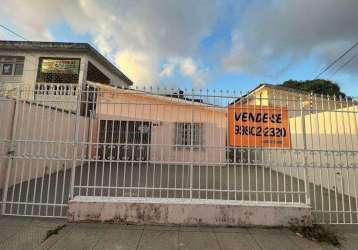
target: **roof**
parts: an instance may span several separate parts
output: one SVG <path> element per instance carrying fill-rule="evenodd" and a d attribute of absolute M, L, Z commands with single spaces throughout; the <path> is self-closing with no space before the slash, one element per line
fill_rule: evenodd
<path fill-rule="evenodd" d="M 279 85 L 271 84 L 263 83 L 265 84 L 260 84 L 254 89 L 250 91 L 247 95 L 249 95 L 254 92 L 260 89 L 260 88 L 267 87 L 273 89 L 295 93 L 309 95 L 313 94 L 312 93 L 307 91 L 296 89 L 286 87 Z"/>
<path fill-rule="evenodd" d="M 311 95 L 311 92 L 290 88 L 278 85 L 272 84 L 262 83 L 264 84 L 260 84 L 252 90 L 238 98 L 230 104 L 236 103 L 242 99 L 249 97 L 251 95 L 257 91 L 265 87 L 267 87 L 273 89 L 294 93 L 306 95 Z"/>
<path fill-rule="evenodd" d="M 69 52 L 84 53 L 92 56 L 93 57 L 109 69 L 114 74 L 124 81 L 129 85 L 133 85 L 133 82 L 105 57 L 89 44 L 87 43 L 79 43 L 57 42 L 52 42 L 30 41 L 16 41 L 0 40 L 0 49 L 3 50 L 31 51 L 46 51 L 65 52 Z"/>
<path fill-rule="evenodd" d="M 265 87 L 277 90 L 289 92 L 302 95 L 315 96 L 320 96 L 319 94 L 315 94 L 315 93 L 297 89 L 290 88 L 280 85 L 271 84 L 263 83 L 264 84 L 260 84 L 255 88 L 244 95 L 241 96 L 231 103 L 230 104 L 230 105 L 236 103 L 242 99 L 248 98 L 250 96 L 257 91 Z M 353 99 L 355 98 L 350 97 L 346 97 L 348 98 L 353 102 L 351 103 L 357 104 L 358 102 Z M 324 98 L 328 97 L 325 94 Z"/>
<path fill-rule="evenodd" d="M 179 94 L 170 94 L 172 95 L 161 93 L 156 93 L 148 91 L 130 88 L 104 85 L 105 84 L 103 84 L 90 81 L 87 81 L 88 84 L 97 88 L 104 93 L 109 93 L 114 94 L 116 90 L 119 93 L 127 93 L 134 97 L 135 95 L 140 96 L 154 98 L 165 101 L 185 104 L 206 107 L 215 108 L 221 110 L 223 107 L 216 105 L 204 102 L 203 100 L 187 98 L 179 96 L 181 95 Z"/>

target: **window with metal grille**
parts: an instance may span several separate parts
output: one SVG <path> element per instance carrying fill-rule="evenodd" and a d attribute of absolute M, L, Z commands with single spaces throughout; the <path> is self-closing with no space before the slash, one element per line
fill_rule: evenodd
<path fill-rule="evenodd" d="M 175 144 L 178 145 L 189 146 L 193 144 L 193 146 L 198 146 L 202 145 L 202 137 L 203 139 L 202 132 L 202 124 L 200 123 L 176 123 Z"/>
<path fill-rule="evenodd" d="M 59 58 L 39 57 L 39 64 L 37 76 L 37 82 L 46 83 L 79 83 L 79 74 L 81 61 L 80 58 Z"/>

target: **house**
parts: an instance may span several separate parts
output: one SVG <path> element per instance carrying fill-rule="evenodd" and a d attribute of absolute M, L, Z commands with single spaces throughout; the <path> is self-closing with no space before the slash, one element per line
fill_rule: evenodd
<path fill-rule="evenodd" d="M 27 99 L 43 101 L 56 100 L 53 105 L 58 106 L 61 104 L 63 108 L 75 110 L 76 100 L 75 96 L 78 90 L 85 86 L 87 81 L 93 81 L 112 86 L 130 86 L 134 83 L 126 76 L 114 65 L 88 43 L 43 42 L 27 41 L 0 41 L 0 89 L 14 96 L 18 94 L 19 87 L 21 87 L 21 95 Z"/>
<path fill-rule="evenodd" d="M 183 94 L 154 94 L 149 92 L 130 89 L 117 88 L 95 83 L 97 91 L 95 116 L 93 120 L 91 133 L 92 143 L 99 143 L 99 147 L 92 147 L 92 156 L 101 158 L 118 160 L 145 161 L 171 163 L 188 163 L 193 162 L 203 164 L 207 164 L 225 162 L 226 157 L 225 153 L 227 117 L 226 108 L 209 104 L 197 99 L 185 98 Z M 102 148 L 105 143 L 106 149 Z"/>
<path fill-rule="evenodd" d="M 65 157 L 69 146 L 59 142 L 66 140 L 73 140 L 76 123 L 76 111 L 81 110 L 81 117 L 77 120 L 80 128 L 84 131 L 88 120 L 84 113 L 82 106 L 78 107 L 79 96 L 88 100 L 88 95 L 80 96 L 81 91 L 88 90 L 88 81 L 95 81 L 104 85 L 120 87 L 129 87 L 134 83 L 127 77 L 114 65 L 89 44 L 83 43 L 47 42 L 23 41 L 0 41 L 0 92 L 1 102 L 0 109 L 2 114 L 0 130 L 0 155 L 7 155 L 10 140 L 14 141 L 26 138 L 28 140 L 35 139 L 39 134 L 43 138 L 58 140 L 56 153 L 58 157 Z M 32 149 L 40 154 L 44 154 L 43 147 L 38 144 L 30 147 L 28 144 L 15 152 L 20 155 L 28 154 Z M 0 189 L 5 181 L 6 158 L 1 156 L 0 163 Z M 53 165 L 56 160 L 48 160 L 41 166 L 44 168 Z M 80 133 L 79 139 L 86 142 L 86 134 Z M 12 135 L 13 126 L 17 131 Z M 29 164 L 32 160 L 26 160 Z M 16 109 L 20 111 L 14 113 Z M 51 129 L 53 133 L 48 132 Z M 20 100 L 17 104 L 16 100 Z"/>
<path fill-rule="evenodd" d="M 324 110 L 333 110 L 353 105 L 350 99 L 348 99 L 337 97 L 315 94 L 309 92 L 273 84 L 268 84 L 260 84 L 255 88 L 247 93 L 248 94 L 243 95 L 235 100 L 235 103 L 240 102 L 244 103 L 245 105 L 270 106 L 274 106 L 278 107 L 285 106 L 290 110 L 296 110 L 297 112 L 301 109 Z M 296 116 L 295 112 L 290 112 L 290 116 Z"/>
<path fill-rule="evenodd" d="M 305 166 L 310 182 L 330 189 L 348 193 L 352 196 L 358 197 L 353 182 L 343 182 L 342 178 L 344 171 L 336 166 L 352 167 L 356 165 L 356 152 L 358 148 L 358 102 L 353 98 L 343 98 L 312 94 L 307 92 L 270 84 L 261 84 L 254 89 L 231 103 L 231 107 L 243 107 L 257 113 L 270 109 L 284 115 L 286 111 L 286 136 L 289 140 L 290 144 L 271 144 L 264 146 L 254 143 L 245 149 L 244 157 L 253 159 L 269 167 L 277 165 L 277 171 L 303 180 L 303 175 L 295 171 L 288 173 L 284 171 L 286 166 Z M 350 171 L 351 178 L 358 178 L 357 173 Z M 258 124 L 252 122 L 247 126 L 251 127 Z M 240 153 L 236 153 L 236 158 L 240 158 Z M 324 167 L 323 175 L 320 167 Z M 337 182 L 342 182 L 340 186 L 336 184 Z M 276 140 L 281 139 L 275 135 Z M 243 145 L 235 145 L 239 147 Z"/>

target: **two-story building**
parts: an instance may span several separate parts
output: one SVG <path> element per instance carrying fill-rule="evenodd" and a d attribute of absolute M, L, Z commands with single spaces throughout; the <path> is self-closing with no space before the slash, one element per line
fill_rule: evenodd
<path fill-rule="evenodd" d="M 26 99 L 32 99 L 48 101 L 54 99 L 62 102 L 62 107 L 69 109 L 74 109 L 76 91 L 85 87 L 87 81 L 91 81 L 108 85 L 125 87 L 133 85 L 131 80 L 127 77 L 114 65 L 88 43 L 41 42 L 27 41 L 0 41 L 0 89 L 14 95 L 19 95 L 14 91 L 18 91 L 19 87 L 22 91 L 21 95 L 26 97 Z"/>

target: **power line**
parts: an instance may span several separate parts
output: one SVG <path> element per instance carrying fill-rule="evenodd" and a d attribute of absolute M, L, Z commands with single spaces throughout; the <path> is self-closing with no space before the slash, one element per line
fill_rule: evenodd
<path fill-rule="evenodd" d="M 32 42 L 31 41 L 22 35 L 18 33 L 10 28 L 2 24 L 0 24 L 0 27 L 11 33 L 16 36 L 28 42 Z M 30 61 L 28 62 L 35 66 L 36 67 L 32 70 L 32 69 L 29 70 L 23 69 L 23 71 L 31 71 L 35 71 L 37 67 L 37 63 L 35 63 Z M 31 57 L 35 58 L 33 59 L 39 59 L 33 54 L 31 53 L 27 54 Z M 52 55 L 57 56 L 55 53 L 49 52 L 48 53 Z M 18 46 L 13 46 L 16 47 Z M 40 46 L 39 48 L 41 48 Z"/>
<path fill-rule="evenodd" d="M 347 50 L 341 55 L 325 68 L 317 75 L 316 76 L 314 79 L 317 79 L 318 78 L 327 71 L 334 65 L 339 61 L 347 54 L 357 46 L 358 46 L 358 42 L 357 41 L 354 45 Z"/>
<path fill-rule="evenodd" d="M 344 68 L 344 67 L 350 63 L 358 56 L 358 52 L 356 53 L 348 60 L 337 69 L 334 73 L 330 75 L 330 78 L 334 76 L 337 72 Z"/>
<path fill-rule="evenodd" d="M 14 35 L 26 41 L 30 41 L 28 39 L 21 35 L 9 28 L 4 25 L 0 24 L 0 28 L 1 27 Z"/>
<path fill-rule="evenodd" d="M 30 42 L 30 40 L 29 40 L 15 31 L 8 27 L 2 24 L 0 24 L 0 27 L 24 40 L 28 42 Z M 37 63 L 31 62 L 33 61 L 27 61 L 34 66 L 34 69 L 25 69 L 24 67 L 23 71 L 35 71 L 37 67 Z M 38 58 L 34 55 L 35 54 L 30 53 L 28 55 L 33 58 L 36 59 Z M 14 46 L 15 48 L 18 46 Z"/>
<path fill-rule="evenodd" d="M 32 42 L 31 41 L 22 35 L 8 27 L 2 24 L 0 24 L 0 27 L 4 29 L 14 35 L 28 42 Z M 38 58 L 34 55 L 30 53 L 28 55 L 34 58 L 35 59 L 36 59 Z M 35 67 L 34 71 L 37 66 L 37 64 L 30 61 L 30 63 L 34 65 Z M 48 53 L 57 57 L 58 55 L 54 53 L 48 52 Z M 34 70 L 25 70 L 25 69 L 22 71 L 32 71 Z M 96 46 L 91 45 L 94 47 Z M 39 48 L 41 48 L 40 46 Z"/>

